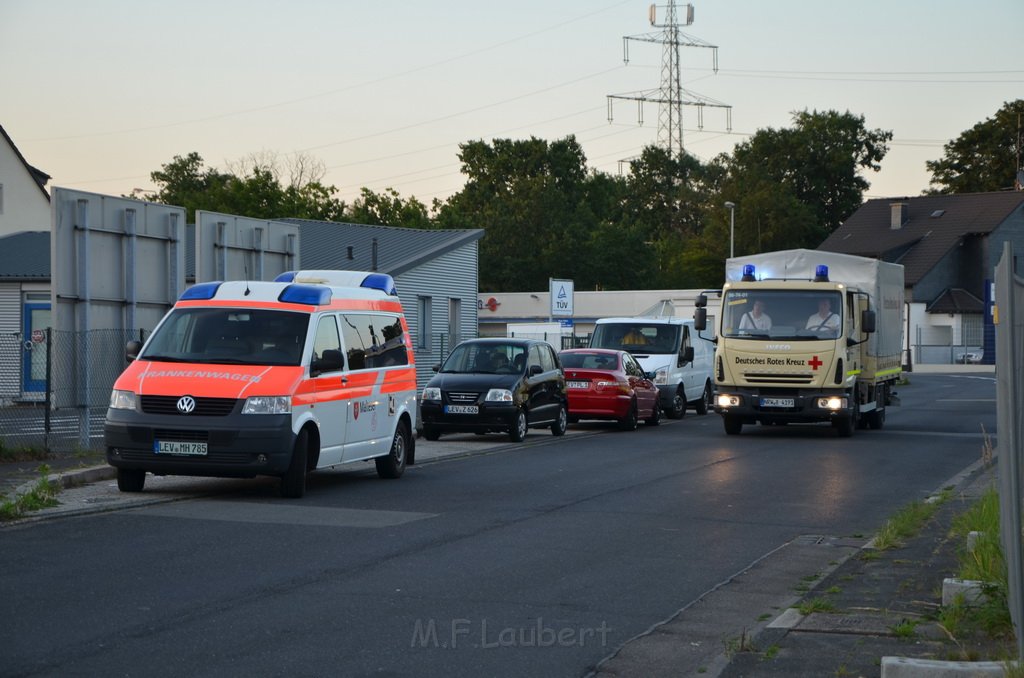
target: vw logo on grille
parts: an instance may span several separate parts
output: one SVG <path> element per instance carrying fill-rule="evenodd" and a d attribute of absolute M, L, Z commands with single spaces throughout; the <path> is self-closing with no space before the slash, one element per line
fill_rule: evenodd
<path fill-rule="evenodd" d="M 177 402 L 177 408 L 180 413 L 185 414 L 190 414 L 195 410 L 196 402 L 194 398 L 190 396 L 182 396 Z"/>

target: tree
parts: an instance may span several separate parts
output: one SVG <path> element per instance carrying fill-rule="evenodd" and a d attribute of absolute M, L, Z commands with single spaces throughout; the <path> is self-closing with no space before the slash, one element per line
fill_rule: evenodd
<path fill-rule="evenodd" d="M 361 189 L 361 197 L 355 200 L 346 215 L 347 220 L 355 223 L 425 229 L 433 228 L 433 224 L 426 206 L 414 197 L 404 200 L 394 188 L 388 188 L 382 193 L 378 194 L 365 187 Z"/>
<path fill-rule="evenodd" d="M 930 194 L 945 194 L 996 191 L 1012 188 L 1018 170 L 1023 139 L 1021 135 L 1021 121 L 1024 116 L 1024 98 L 1007 102 L 991 117 L 962 133 L 957 139 L 945 144 L 943 159 L 925 162 L 927 169 L 932 173 Z"/>
<path fill-rule="evenodd" d="M 793 114 L 794 128 L 759 130 L 747 141 L 737 145 L 731 159 L 726 159 L 727 181 L 739 196 L 734 202 L 742 204 L 746 186 L 752 181 L 766 179 L 775 183 L 812 210 L 825 238 L 862 204 L 864 194 L 870 185 L 859 173 L 864 170 L 878 171 L 882 160 L 888 151 L 887 142 L 892 139 L 892 132 L 878 129 L 868 131 L 864 125 L 864 118 L 850 113 L 804 111 Z"/>
<path fill-rule="evenodd" d="M 294 171 L 299 171 L 301 176 L 312 176 L 308 163 L 293 170 L 293 182 L 284 188 L 278 178 L 279 172 L 275 165 L 262 165 L 256 156 L 251 156 L 236 166 L 245 168 L 245 174 L 241 176 L 204 167 L 202 158 L 196 151 L 184 156 L 176 156 L 159 170 L 151 173 L 151 180 L 159 186 L 157 193 L 144 196 L 149 200 L 184 207 L 190 218 L 198 210 L 221 212 L 262 219 L 285 218 L 289 217 L 319 220 L 342 220 L 346 204 L 333 198 L 336 188 L 312 181 L 302 184 L 296 183 Z"/>

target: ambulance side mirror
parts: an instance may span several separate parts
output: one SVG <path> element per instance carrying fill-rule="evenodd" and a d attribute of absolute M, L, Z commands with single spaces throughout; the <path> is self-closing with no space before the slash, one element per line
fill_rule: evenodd
<path fill-rule="evenodd" d="M 142 342 L 135 340 L 131 340 L 126 343 L 125 356 L 128 362 L 136 360 L 142 347 Z"/>

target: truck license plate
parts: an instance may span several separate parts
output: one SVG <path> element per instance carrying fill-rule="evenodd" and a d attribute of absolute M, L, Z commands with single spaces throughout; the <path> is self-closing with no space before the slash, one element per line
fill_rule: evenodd
<path fill-rule="evenodd" d="M 761 398 L 761 407 L 792 408 L 795 404 L 795 400 L 791 398 Z"/>
<path fill-rule="evenodd" d="M 199 456 L 207 455 L 207 443 L 203 442 L 154 441 L 154 452 L 158 454 L 171 454 L 176 455 Z"/>
<path fill-rule="evenodd" d="M 448 405 L 444 408 L 446 413 L 455 414 L 478 414 L 478 406 L 474 405 Z"/>

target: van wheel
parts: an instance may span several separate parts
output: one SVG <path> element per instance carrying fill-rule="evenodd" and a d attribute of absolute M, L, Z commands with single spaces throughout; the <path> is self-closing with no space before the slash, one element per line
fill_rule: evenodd
<path fill-rule="evenodd" d="M 696 404 L 695 409 L 697 414 L 702 416 L 707 414 L 712 409 L 713 397 L 713 392 L 710 382 L 706 382 L 705 388 L 700 400 Z"/>
<path fill-rule="evenodd" d="M 661 421 L 661 408 L 656 399 L 650 416 L 644 420 L 647 426 L 658 426 Z"/>
<path fill-rule="evenodd" d="M 527 432 L 527 420 L 525 411 L 520 408 L 517 412 L 514 422 L 509 426 L 509 437 L 512 442 L 521 442 L 525 439 Z"/>
<path fill-rule="evenodd" d="M 301 498 L 304 494 L 306 487 L 306 483 L 308 452 L 308 432 L 304 427 L 296 438 L 289 467 L 281 479 L 280 492 L 283 497 L 290 498 Z"/>
<path fill-rule="evenodd" d="M 428 425 L 424 425 L 423 432 L 425 439 L 429 441 L 437 441 L 441 436 L 440 430 L 433 426 Z"/>
<path fill-rule="evenodd" d="M 629 411 L 625 417 L 618 422 L 620 430 L 627 431 L 633 431 L 637 429 L 638 423 L 638 415 L 637 404 L 635 400 L 633 400 L 630 405 Z"/>
<path fill-rule="evenodd" d="M 665 409 L 665 414 L 671 419 L 681 419 L 685 416 L 687 405 L 684 393 L 680 389 L 675 393 L 670 407 Z"/>
<path fill-rule="evenodd" d="M 117 483 L 119 491 L 124 492 L 139 492 L 143 491 L 146 473 L 144 470 L 135 469 L 117 468 Z"/>
<path fill-rule="evenodd" d="M 551 431 L 554 436 L 561 436 L 565 434 L 568 422 L 568 417 L 566 409 L 564 405 L 559 405 L 559 411 L 554 422 L 551 426 Z"/>
<path fill-rule="evenodd" d="M 407 452 L 409 445 L 409 436 L 408 427 L 403 419 L 398 424 L 389 453 L 382 457 L 375 458 L 376 469 L 379 477 L 389 479 L 397 479 L 402 475 L 406 467 L 407 459 Z"/>
<path fill-rule="evenodd" d="M 734 415 L 724 415 L 723 420 L 724 428 L 727 435 L 739 435 L 742 429 L 743 423 L 742 419 L 738 416 Z"/>

